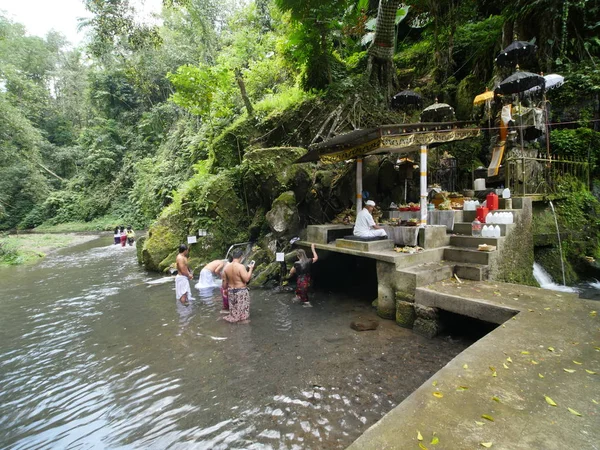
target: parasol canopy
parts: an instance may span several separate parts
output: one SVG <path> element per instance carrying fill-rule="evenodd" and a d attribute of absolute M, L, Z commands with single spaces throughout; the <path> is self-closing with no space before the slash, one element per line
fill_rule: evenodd
<path fill-rule="evenodd" d="M 521 61 L 535 54 L 538 46 L 526 41 L 513 41 L 512 43 L 499 53 L 495 59 L 496 63 L 501 66 L 510 67 L 517 65 Z"/>
<path fill-rule="evenodd" d="M 532 88 L 536 87 L 543 89 L 545 85 L 545 79 L 540 75 L 529 72 L 517 71 L 501 82 L 494 90 L 495 93 L 504 95 L 522 93 Z"/>
<path fill-rule="evenodd" d="M 483 93 L 478 95 L 474 98 L 473 105 L 477 106 L 478 105 L 482 104 L 494 98 L 494 91 L 485 90 L 487 91 Z"/>
<path fill-rule="evenodd" d="M 422 105 L 423 101 L 421 95 L 411 90 L 405 90 L 400 92 L 393 96 L 391 102 L 392 108 L 399 109 L 409 106 L 418 106 Z"/>
<path fill-rule="evenodd" d="M 564 77 L 558 74 L 550 74 L 544 76 L 545 82 L 545 89 L 548 90 L 560 87 L 564 84 Z M 535 86 L 525 91 L 525 94 L 531 94 L 541 91 L 541 86 Z"/>
<path fill-rule="evenodd" d="M 445 103 L 438 103 L 436 98 L 436 102 L 423 110 L 421 114 L 421 122 L 450 122 L 455 120 L 454 112 L 454 108 L 449 105 Z"/>

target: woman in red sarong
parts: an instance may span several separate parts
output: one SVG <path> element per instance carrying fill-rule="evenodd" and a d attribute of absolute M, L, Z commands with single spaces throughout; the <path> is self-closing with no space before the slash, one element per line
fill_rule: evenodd
<path fill-rule="evenodd" d="M 304 250 L 300 249 L 297 252 L 298 259 L 290 271 L 290 276 L 297 275 L 296 295 L 296 299 L 300 301 L 305 307 L 312 307 L 308 298 L 308 290 L 311 284 L 311 278 L 310 273 L 312 264 L 318 261 L 318 257 L 313 243 L 311 246 L 312 254 L 312 258 L 308 258 Z"/>

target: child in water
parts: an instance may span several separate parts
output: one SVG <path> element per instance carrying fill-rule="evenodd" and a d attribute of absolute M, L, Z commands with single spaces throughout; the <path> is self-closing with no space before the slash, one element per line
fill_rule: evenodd
<path fill-rule="evenodd" d="M 120 242 L 120 231 L 118 225 L 116 228 L 115 226 L 114 233 L 113 237 L 114 239 L 114 245 L 118 245 Z"/>

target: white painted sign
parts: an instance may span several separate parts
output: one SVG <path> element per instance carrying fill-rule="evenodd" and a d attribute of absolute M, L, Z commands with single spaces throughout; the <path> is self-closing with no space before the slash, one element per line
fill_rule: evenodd
<path fill-rule="evenodd" d="M 187 243 L 190 244 L 194 244 L 198 241 L 197 240 L 196 236 L 188 236 L 187 239 Z"/>
<path fill-rule="evenodd" d="M 285 253 L 281 252 L 277 252 L 276 255 L 276 260 L 277 262 L 281 262 L 285 261 Z"/>

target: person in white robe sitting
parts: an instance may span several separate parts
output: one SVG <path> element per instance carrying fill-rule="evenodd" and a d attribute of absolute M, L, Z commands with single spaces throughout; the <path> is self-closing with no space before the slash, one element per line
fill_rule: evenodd
<path fill-rule="evenodd" d="M 362 210 L 357 215 L 353 232 L 353 235 L 359 237 L 388 237 L 384 229 L 376 224 L 373 218 L 372 213 L 375 206 L 375 202 L 371 200 L 367 200 Z"/>

